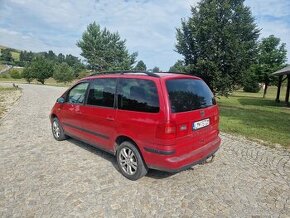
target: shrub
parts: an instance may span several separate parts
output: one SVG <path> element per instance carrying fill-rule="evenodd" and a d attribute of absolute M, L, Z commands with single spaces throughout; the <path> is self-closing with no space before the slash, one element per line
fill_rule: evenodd
<path fill-rule="evenodd" d="M 29 83 L 31 83 L 35 77 L 33 74 L 32 68 L 30 66 L 26 66 L 23 70 L 22 75 L 25 80 Z"/>
<path fill-rule="evenodd" d="M 72 81 L 74 77 L 74 73 L 72 68 L 65 62 L 62 63 L 57 65 L 56 65 L 54 69 L 53 78 L 58 82 L 63 82 L 65 83 L 70 82 Z"/>
<path fill-rule="evenodd" d="M 90 74 L 88 72 L 84 71 L 83 71 L 79 73 L 78 79 L 80 79 L 88 76 Z"/>
<path fill-rule="evenodd" d="M 5 73 L 1 74 L 0 73 L 0 78 L 8 78 L 8 75 Z"/>
<path fill-rule="evenodd" d="M 11 77 L 11 78 L 16 79 L 21 79 L 22 77 L 21 73 L 17 70 L 15 69 L 13 69 L 9 71 L 9 73 Z"/>
<path fill-rule="evenodd" d="M 245 78 L 243 83 L 244 89 L 243 87 L 244 92 L 257 93 L 259 92 L 261 88 L 257 80 L 257 76 L 253 73 L 249 74 L 248 74 L 246 78 Z"/>

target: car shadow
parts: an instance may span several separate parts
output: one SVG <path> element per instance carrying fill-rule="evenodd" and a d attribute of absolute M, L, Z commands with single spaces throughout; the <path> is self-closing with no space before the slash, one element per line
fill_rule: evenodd
<path fill-rule="evenodd" d="M 105 160 L 110 162 L 115 169 L 120 173 L 121 173 L 119 169 L 114 155 L 100 149 L 96 147 L 81 141 L 73 138 L 68 138 L 67 141 L 83 149 L 101 157 Z M 177 173 L 172 173 L 160 171 L 159 170 L 149 169 L 149 170 L 146 176 L 147 177 L 155 179 L 164 179 L 171 176 L 175 175 Z"/>

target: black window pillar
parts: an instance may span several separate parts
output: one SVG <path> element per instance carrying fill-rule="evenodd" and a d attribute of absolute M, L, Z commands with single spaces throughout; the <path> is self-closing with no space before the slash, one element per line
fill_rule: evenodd
<path fill-rule="evenodd" d="M 288 80 L 287 83 L 287 87 L 285 101 L 288 106 L 290 106 L 289 103 L 289 99 L 290 85 L 290 74 L 287 75 Z"/>
<path fill-rule="evenodd" d="M 280 75 L 279 78 L 278 83 L 278 87 L 276 99 L 275 101 L 278 102 L 280 102 L 280 92 L 282 83 L 283 75 Z"/>

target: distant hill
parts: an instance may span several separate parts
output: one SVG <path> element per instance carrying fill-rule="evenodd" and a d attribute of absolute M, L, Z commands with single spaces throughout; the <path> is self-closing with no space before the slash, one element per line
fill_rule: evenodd
<path fill-rule="evenodd" d="M 19 58 L 21 50 L 16 49 L 1 45 L 0 46 L 0 53 L 2 49 L 7 49 L 8 47 L 11 51 L 12 56 L 15 61 L 19 61 Z"/>

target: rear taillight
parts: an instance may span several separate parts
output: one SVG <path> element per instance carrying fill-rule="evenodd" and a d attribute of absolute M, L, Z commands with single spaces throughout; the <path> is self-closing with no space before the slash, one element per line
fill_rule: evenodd
<path fill-rule="evenodd" d="M 156 133 L 156 137 L 162 139 L 174 139 L 176 136 L 176 131 L 177 133 L 176 126 L 174 124 L 170 123 L 165 123 L 167 124 L 160 124 L 157 126 Z"/>

